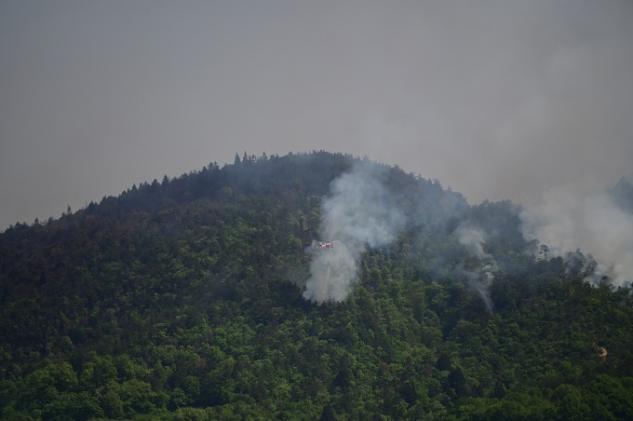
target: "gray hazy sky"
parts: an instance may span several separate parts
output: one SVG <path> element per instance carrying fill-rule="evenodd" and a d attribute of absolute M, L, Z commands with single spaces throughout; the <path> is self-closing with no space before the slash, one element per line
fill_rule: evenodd
<path fill-rule="evenodd" d="M 524 203 L 537 200 L 545 189 L 563 185 L 578 189 L 608 185 L 633 172 L 633 2 L 611 0 L 579 1 L 309 1 L 65 1 L 1 0 L 0 11 L 0 230 L 14 222 L 59 215 L 69 203 L 74 209 L 140 182 L 197 169 L 212 161 L 231 162 L 235 152 L 276 153 L 322 149 L 365 155 L 438 180 L 474 201 L 508 198 Z"/>

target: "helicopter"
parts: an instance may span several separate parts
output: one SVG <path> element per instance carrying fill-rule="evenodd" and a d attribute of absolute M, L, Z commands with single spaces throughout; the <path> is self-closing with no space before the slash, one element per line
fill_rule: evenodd
<path fill-rule="evenodd" d="M 332 241 L 328 241 L 326 242 L 319 242 L 318 246 L 319 246 L 320 249 L 329 249 L 334 248 L 334 242 Z"/>

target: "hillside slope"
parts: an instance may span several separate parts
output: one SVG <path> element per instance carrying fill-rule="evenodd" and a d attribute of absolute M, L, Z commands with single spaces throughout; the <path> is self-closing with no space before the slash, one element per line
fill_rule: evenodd
<path fill-rule="evenodd" d="M 633 411 L 633 300 L 630 289 L 587 285 L 581 268 L 571 269 L 559 258 L 534 261 L 534 245 L 521 236 L 517 207 L 507 202 L 468 205 L 461 195 L 443 189 L 438 183 L 371 162 L 384 172 L 384 183 L 407 215 L 407 225 L 394 242 L 365 252 L 351 294 L 344 302 L 316 304 L 303 298 L 310 256 L 305 249 L 320 237 L 321 205 L 333 181 L 359 161 L 349 156 L 317 152 L 309 154 L 236 158 L 235 165 L 209 165 L 201 171 L 143 185 L 43 224 L 17 225 L 0 234 L 0 412 L 3 419 L 245 419 L 408 419 L 632 419 Z M 463 233 L 486 232 L 476 255 Z M 483 258 L 494 261 L 494 280 L 478 281 L 483 272 Z"/>

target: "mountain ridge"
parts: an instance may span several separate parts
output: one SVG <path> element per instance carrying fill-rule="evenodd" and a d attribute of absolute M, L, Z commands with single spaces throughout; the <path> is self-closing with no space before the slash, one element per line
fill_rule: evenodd
<path fill-rule="evenodd" d="M 581 415 L 608 419 L 633 417 L 633 337 L 627 328 L 633 320 L 630 289 L 587 285 L 581 266 L 572 271 L 560 257 L 537 262 L 531 253 L 537 245 L 522 238 L 518 207 L 508 202 L 487 202 L 470 206 L 461 195 L 442 188 L 440 184 L 380 163 L 382 181 L 407 215 L 407 227 L 392 243 L 365 251 L 350 296 L 341 303 L 314 304 L 302 298 L 310 259 L 305 247 L 321 236 L 322 203 L 334 181 L 360 159 L 347 155 L 316 152 L 269 157 L 237 156 L 233 165 L 211 164 L 199 172 L 148 183 L 43 224 L 13 226 L 0 235 L 0 405 L 2 418 L 47 419 L 152 418 L 173 419 L 366 418 L 376 416 L 411 419 L 526 419 L 576 418 Z M 490 258 L 494 260 L 493 280 L 484 283 Z M 482 294 L 487 294 L 494 306 L 487 310 Z M 602 359 L 599 347 L 609 351 Z"/>

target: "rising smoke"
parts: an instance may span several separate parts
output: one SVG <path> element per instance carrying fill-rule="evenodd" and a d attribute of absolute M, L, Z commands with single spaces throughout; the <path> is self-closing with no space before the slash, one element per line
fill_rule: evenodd
<path fill-rule="evenodd" d="M 306 299 L 319 303 L 330 301 L 340 302 L 347 297 L 357 277 L 360 258 L 367 249 L 386 245 L 395 240 L 405 225 L 406 218 L 393 197 L 384 185 L 385 168 L 373 163 L 363 161 L 355 163 L 350 171 L 340 176 L 332 182 L 329 195 L 322 204 L 320 235 L 323 240 L 334 242 L 334 247 L 329 249 L 310 248 L 312 259 L 310 266 L 310 275 L 303 295 Z"/>
<path fill-rule="evenodd" d="M 310 274 L 303 294 L 304 298 L 317 303 L 343 301 L 349 294 L 354 283 L 357 279 L 360 260 L 366 250 L 387 245 L 395 240 L 406 227 L 417 226 L 421 221 L 437 228 L 444 227 L 448 217 L 458 215 L 463 204 L 451 195 L 445 193 L 439 196 L 409 198 L 413 203 L 414 213 L 405 212 L 403 205 L 386 187 L 387 167 L 366 161 L 356 161 L 351 170 L 332 181 L 329 195 L 322 203 L 320 234 L 322 241 L 333 242 L 334 248 L 320 248 L 315 241 L 306 251 L 311 255 Z M 470 263 L 453 268 L 448 260 L 440 257 L 442 269 L 432 272 L 443 273 L 449 272 L 465 279 L 466 283 L 480 295 L 488 311 L 492 312 L 493 306 L 489 290 L 498 268 L 494 257 L 483 249 L 487 238 L 485 230 L 472 224 L 463 224 L 455 230 L 457 241 L 463 246 Z M 442 215 L 434 216 L 439 211 Z"/>
<path fill-rule="evenodd" d="M 467 250 L 481 260 L 492 258 L 489 254 L 485 252 L 483 247 L 485 243 L 486 235 L 483 230 L 471 226 L 461 225 L 456 230 L 456 235 L 457 233 L 459 243 L 465 246 Z"/>
<path fill-rule="evenodd" d="M 567 266 L 571 268 L 578 267 L 581 260 L 586 280 L 592 283 L 608 278 L 616 285 L 622 285 L 633 280 L 633 213 L 619 206 L 613 196 L 607 192 L 584 194 L 578 194 L 568 189 L 549 190 L 539 205 L 527 207 L 521 214 L 523 236 L 527 239 L 536 240 L 549 246 L 553 255 L 565 258 Z M 586 256 L 576 250 L 591 254 Z"/>
<path fill-rule="evenodd" d="M 365 250 L 387 245 L 395 240 L 405 228 L 417 227 L 416 223 L 422 220 L 436 228 L 419 231 L 434 251 L 433 233 L 446 229 L 447 220 L 465 218 L 460 206 L 434 209 L 441 204 L 441 196 L 408 198 L 410 202 L 405 207 L 402 197 L 396 197 L 386 185 L 388 167 L 366 161 L 356 161 L 350 170 L 333 181 L 330 187 L 330 193 L 322 203 L 320 236 L 323 241 L 333 241 L 334 248 L 322 249 L 314 245 L 307 250 L 311 254 L 310 275 L 305 287 L 304 298 L 317 303 L 342 301 L 348 296 L 358 276 L 359 263 Z M 539 205 L 524 207 L 520 214 L 521 232 L 526 245 L 535 241 L 548 245 L 552 256 L 563 256 L 570 274 L 582 276 L 587 282 L 598 284 L 608 280 L 617 285 L 623 285 L 633 279 L 633 212 L 627 200 L 633 197 L 633 185 L 627 184 L 618 190 L 627 194 L 615 197 L 613 191 L 581 195 L 570 189 L 550 191 Z M 473 220 L 464 221 L 453 230 L 454 238 L 463 248 L 466 258 L 455 267 L 454 260 L 443 255 L 452 251 L 440 247 L 437 254 L 431 253 L 425 256 L 427 269 L 436 274 L 450 274 L 461 278 L 478 293 L 489 311 L 493 310 L 490 288 L 501 266 L 507 271 L 507 262 L 500 266 L 491 252 L 487 251 L 487 241 L 494 241 L 495 235 Z M 508 229 L 503 218 L 493 228 L 502 231 Z M 435 211 L 442 213 L 442 218 L 428 218 Z M 505 233 L 510 239 L 513 234 Z M 417 211 L 405 210 L 411 207 Z"/>
<path fill-rule="evenodd" d="M 367 161 L 357 161 L 350 170 L 332 182 L 329 196 L 323 201 L 320 230 L 321 240 L 333 242 L 334 247 L 324 249 L 317 246 L 316 242 L 307 250 L 311 257 L 310 276 L 306 283 L 304 298 L 319 303 L 330 301 L 340 302 L 348 296 L 358 275 L 359 262 L 367 249 L 384 246 L 394 241 L 405 227 L 414 226 L 421 219 L 432 225 L 443 225 L 448 216 L 455 215 L 460 207 L 455 204 L 447 208 L 444 203 L 446 194 L 435 198 L 438 202 L 431 205 L 422 197 L 412 199 L 418 210 L 412 214 L 407 213 L 385 185 L 387 168 Z M 493 309 L 489 289 L 497 271 L 497 264 L 493 256 L 484 250 L 487 235 L 483 229 L 470 224 L 457 227 L 455 231 L 457 240 L 464 248 L 471 260 L 469 265 L 457 268 L 445 268 L 464 278 L 469 286 L 478 292 L 489 311 Z M 441 222 L 429 217 L 438 205 L 443 213 Z"/>
<path fill-rule="evenodd" d="M 496 272 L 498 271 L 497 264 L 493 256 L 485 251 L 484 248 L 487 236 L 485 232 L 481 229 L 473 226 L 461 225 L 456 229 L 456 233 L 459 243 L 463 245 L 471 257 L 475 258 L 476 262 L 472 267 L 465 268 L 463 272 L 469 284 L 481 297 L 489 313 L 493 311 L 493 304 L 489 291 Z"/>

